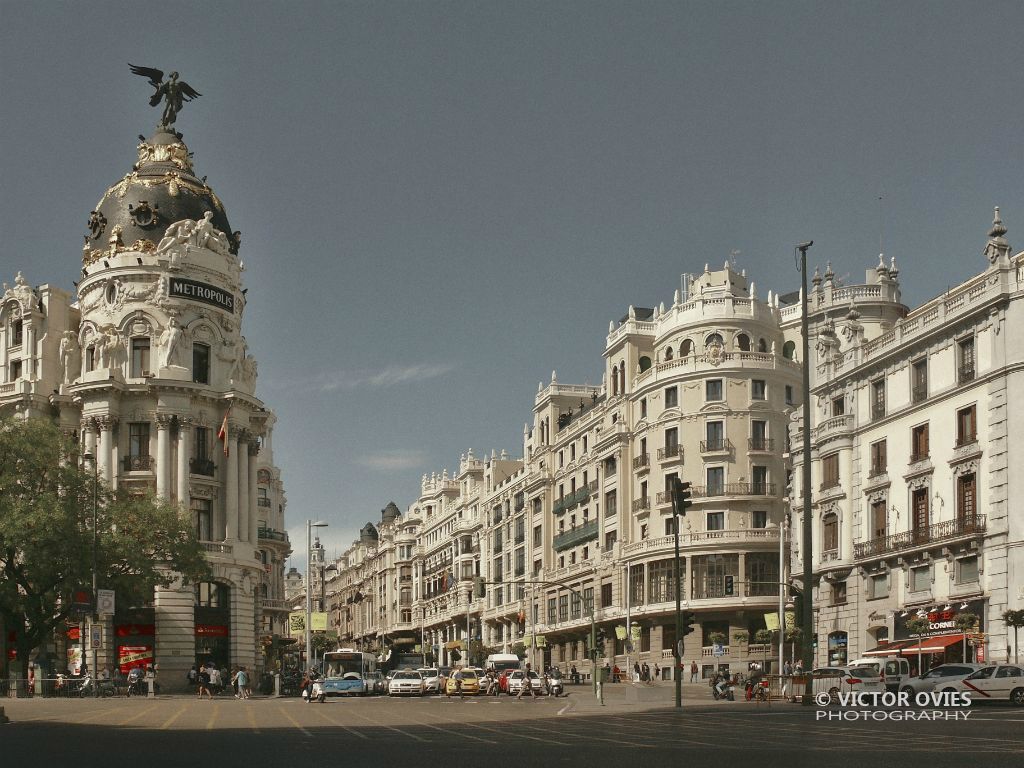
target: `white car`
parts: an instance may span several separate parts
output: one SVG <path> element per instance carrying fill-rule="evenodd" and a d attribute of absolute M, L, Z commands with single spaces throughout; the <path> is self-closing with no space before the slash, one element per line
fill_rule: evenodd
<path fill-rule="evenodd" d="M 525 673 L 523 670 L 515 670 L 508 675 L 508 695 L 518 695 L 522 687 Z M 543 684 L 541 679 L 537 672 L 531 670 L 529 674 L 530 676 L 530 684 L 535 694 L 543 694 Z"/>
<path fill-rule="evenodd" d="M 914 696 L 918 693 L 925 692 L 951 690 L 952 684 L 973 674 L 987 665 L 968 663 L 948 663 L 936 667 L 930 670 L 923 675 L 905 679 L 901 686 L 900 690 Z"/>
<path fill-rule="evenodd" d="M 441 693 L 440 671 L 436 668 L 422 668 L 418 670 L 422 677 L 424 682 L 424 693 Z"/>
<path fill-rule="evenodd" d="M 408 670 L 396 672 L 389 682 L 388 696 L 411 695 L 422 695 L 424 691 L 424 681 L 422 675 L 417 671 Z"/>
<path fill-rule="evenodd" d="M 983 701 L 1001 701 L 1008 700 L 1015 705 L 1024 706 L 1024 669 L 1016 665 L 989 665 L 962 679 L 948 685 L 937 685 L 935 690 L 966 692 L 970 693 L 972 702 Z"/>
<path fill-rule="evenodd" d="M 812 675 L 815 680 L 814 691 L 827 691 L 832 697 L 834 702 L 838 700 L 839 694 L 851 692 L 864 693 L 885 693 L 886 687 L 876 667 L 868 665 L 860 666 L 828 667 L 812 669 Z"/>

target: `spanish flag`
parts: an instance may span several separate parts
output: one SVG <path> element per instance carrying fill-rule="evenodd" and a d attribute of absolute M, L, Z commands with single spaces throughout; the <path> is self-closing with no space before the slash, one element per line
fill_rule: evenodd
<path fill-rule="evenodd" d="M 224 456 L 229 456 L 229 446 L 228 439 L 230 407 L 225 415 L 221 426 L 217 434 L 217 438 L 223 442 L 223 450 Z"/>

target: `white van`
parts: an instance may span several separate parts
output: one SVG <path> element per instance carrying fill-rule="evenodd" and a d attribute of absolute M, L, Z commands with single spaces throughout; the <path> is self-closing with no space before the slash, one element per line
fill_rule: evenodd
<path fill-rule="evenodd" d="M 886 691 L 896 692 L 902 689 L 905 682 L 911 678 L 909 662 L 906 658 L 898 656 L 888 656 L 884 657 L 862 657 L 851 662 L 849 666 L 874 666 L 884 683 Z"/>
<path fill-rule="evenodd" d="M 506 670 L 516 670 L 520 668 L 522 663 L 520 658 L 514 654 L 492 654 L 486 657 L 484 668 L 488 671 L 493 671 L 498 674 Z"/>

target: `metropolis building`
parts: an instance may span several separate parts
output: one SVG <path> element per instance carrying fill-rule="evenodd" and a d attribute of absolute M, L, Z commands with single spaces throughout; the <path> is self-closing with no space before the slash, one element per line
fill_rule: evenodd
<path fill-rule="evenodd" d="M 263 645 L 285 632 L 284 567 L 290 548 L 284 525 L 285 501 L 280 473 L 273 463 L 272 440 L 275 417 L 256 395 L 257 365 L 241 332 L 246 301 L 238 233 L 231 230 L 222 202 L 193 168 L 191 154 L 180 134 L 162 124 L 150 138 L 139 141 L 135 165 L 104 193 L 89 218 L 75 295 L 46 284 L 34 287 L 19 273 L 0 299 L 0 414 L 17 418 L 54 418 L 65 432 L 78 437 L 84 453 L 94 455 L 99 478 L 113 488 L 155 493 L 190 515 L 213 572 L 211 582 L 158 589 L 149 605 L 116 605 L 116 612 L 104 621 L 100 667 L 155 662 L 161 679 L 171 688 L 197 660 L 260 669 L 264 664 Z M 57 639 L 56 656 L 63 656 L 62 643 L 78 644 L 74 636 Z M 226 423 L 224 440 L 217 434 Z"/>

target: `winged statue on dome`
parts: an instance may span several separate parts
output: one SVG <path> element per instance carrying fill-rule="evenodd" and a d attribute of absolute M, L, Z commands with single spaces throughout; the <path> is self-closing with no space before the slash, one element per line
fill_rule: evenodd
<path fill-rule="evenodd" d="M 163 72 L 158 69 L 133 65 L 129 63 L 132 73 L 147 78 L 155 90 L 150 100 L 150 106 L 158 106 L 161 101 L 165 101 L 163 113 L 159 127 L 169 129 L 173 126 L 178 112 L 182 109 L 184 102 L 198 98 L 201 94 L 184 81 L 179 80 L 178 72 L 172 70 L 165 81 Z"/>

